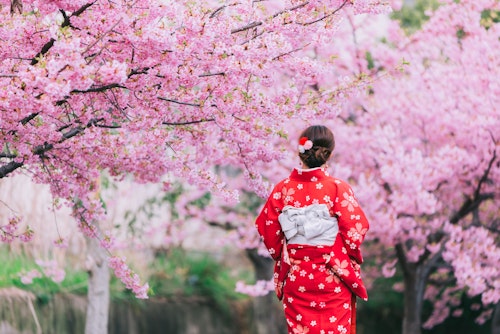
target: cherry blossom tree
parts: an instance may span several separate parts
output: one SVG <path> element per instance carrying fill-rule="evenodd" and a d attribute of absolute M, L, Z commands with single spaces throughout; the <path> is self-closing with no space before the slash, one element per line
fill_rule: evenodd
<path fill-rule="evenodd" d="M 245 187 L 263 197 L 278 174 L 261 168 L 267 162 L 280 161 L 276 167 L 294 165 L 281 146 L 304 123 L 329 119 L 338 138 L 348 138 L 338 147 L 333 168 L 336 175 L 352 181 L 373 222 L 368 238 L 395 248 L 382 271 L 391 276 L 397 263 L 404 273 L 406 298 L 404 334 L 420 333 L 423 297 L 436 301 L 435 312 L 424 326 L 438 324 L 450 311 L 459 312 L 455 299 L 465 290 L 469 295 L 481 295 L 485 307 L 499 301 L 498 262 L 498 205 L 493 201 L 499 197 L 498 114 L 499 23 L 484 24 L 484 18 L 499 11 L 497 0 L 445 0 L 422 29 L 406 37 L 395 23 L 390 23 L 385 44 L 363 39 L 351 32 L 352 45 L 344 42 L 343 26 L 356 24 L 351 14 L 375 13 L 387 10 L 387 6 L 374 0 L 196 2 L 188 1 L 40 1 L 2 0 L 0 4 L 0 128 L 3 148 L 0 153 L 0 178 L 23 172 L 37 182 L 50 185 L 56 203 L 70 206 L 83 234 L 104 239 L 93 223 L 105 219 L 101 201 L 94 197 L 100 173 L 105 170 L 116 179 L 132 174 L 137 182 L 163 182 L 167 191 L 174 179 L 193 183 L 218 195 L 226 204 L 238 201 L 238 187 L 212 167 L 230 165 L 242 170 Z M 132 275 L 123 260 L 115 257 L 110 263 L 115 271 L 138 296 L 145 296 L 144 286 Z M 15 235 L 15 219 L 0 224 L 0 235 Z M 353 95 L 368 82 L 367 95 Z M 398 72 L 402 59 L 409 64 Z M 247 245 L 255 245 L 255 240 L 249 237 Z M 291 118 L 302 121 L 292 126 Z M 30 230 L 19 234 L 29 236 Z"/>
<path fill-rule="evenodd" d="M 338 136 L 349 138 L 348 142 L 338 146 L 339 169 L 346 171 L 346 177 L 356 181 L 359 197 L 373 221 L 368 238 L 386 246 L 380 265 L 385 276 L 393 276 L 397 267 L 403 272 L 405 301 L 403 334 L 416 334 L 441 322 L 450 315 L 459 316 L 462 311 L 460 304 L 462 295 L 481 296 L 482 306 L 473 306 L 484 310 L 476 321 L 481 323 L 490 317 L 494 307 L 500 300 L 500 273 L 497 265 L 500 258 L 499 237 L 500 227 L 498 202 L 500 177 L 499 140 L 500 119 L 498 115 L 500 88 L 498 78 L 500 63 L 499 20 L 492 20 L 500 8 L 498 1 L 480 1 L 443 1 L 422 28 L 409 36 L 405 35 L 397 23 L 393 22 L 388 28 L 384 43 L 357 43 L 358 51 L 367 57 L 358 62 L 361 71 L 376 73 L 381 78 L 371 82 L 366 94 L 353 101 L 340 116 L 344 122 L 336 126 Z M 434 312 L 423 323 L 422 310 L 424 298 L 434 302 Z M 406 64 L 400 71 L 388 71 L 403 59 Z"/>
<path fill-rule="evenodd" d="M 366 93 L 351 98 L 337 120 L 321 120 L 331 126 L 336 135 L 338 143 L 331 167 L 333 174 L 353 182 L 357 194 L 372 222 L 368 237 L 374 246 L 366 249 L 368 258 L 378 256 L 379 275 L 393 276 L 398 268 L 402 272 L 405 301 L 405 316 L 402 333 L 412 334 L 439 324 L 449 316 L 459 317 L 463 313 L 462 296 L 480 297 L 482 305 L 473 304 L 472 309 L 482 311 L 476 321 L 483 324 L 491 315 L 500 298 L 500 275 L 497 264 L 500 258 L 499 239 L 500 225 L 498 208 L 500 165 L 498 154 L 500 119 L 498 115 L 499 92 L 498 73 L 500 56 L 498 12 L 500 8 L 497 1 L 449 1 L 441 4 L 434 12 L 426 12 L 430 19 L 421 29 L 407 37 L 397 21 L 373 22 L 373 17 L 360 21 L 348 16 L 349 29 L 337 31 L 340 40 L 316 50 L 321 57 L 328 57 L 328 52 L 337 57 L 337 76 L 364 74 L 371 78 Z M 292 153 L 261 169 L 267 179 L 276 182 L 291 168 L 297 165 L 296 155 Z M 422 315 L 424 299 L 434 303 L 433 314 L 426 320 Z M 287 123 L 288 134 L 298 134 L 307 122 Z M 266 287 L 259 282 L 255 287 L 239 286 L 242 291 L 265 294 Z M 240 227 L 235 229 L 240 237 L 247 241 L 249 234 Z M 291 140 L 287 152 L 293 152 L 295 140 Z M 222 225 L 228 226 L 223 214 L 219 214 Z M 384 25 L 383 36 L 374 27 Z M 310 123 L 318 122 L 320 118 L 312 118 Z M 276 146 L 287 146 L 282 140 Z M 246 221 L 242 217 L 232 221 Z"/>
<path fill-rule="evenodd" d="M 295 116 L 306 118 L 324 114 L 335 114 L 336 109 L 363 80 L 359 76 L 343 82 L 332 76 L 336 64 L 311 57 L 311 51 L 325 40 L 332 39 L 346 11 L 357 13 L 374 13 L 388 10 L 388 6 L 378 1 L 367 0 L 251 1 L 232 2 L 212 1 L 47 1 L 1 0 L 0 5 L 0 83 L 0 127 L 2 142 L 0 157 L 0 179 L 21 172 L 30 176 L 35 182 L 49 185 L 57 205 L 65 204 L 71 207 L 80 229 L 88 237 L 101 239 L 101 245 L 108 244 L 94 223 L 105 219 L 102 204 L 95 194 L 100 173 L 105 170 L 116 179 L 132 174 L 137 182 L 164 182 L 166 190 L 172 177 L 212 191 L 230 201 L 237 201 L 237 191 L 227 186 L 211 169 L 216 165 L 241 166 L 252 189 L 262 194 L 266 188 L 254 166 L 254 161 L 272 161 L 281 155 L 270 143 L 284 134 L 282 126 L 283 120 Z M 145 286 L 140 284 L 121 258 L 114 257 L 109 263 L 119 277 L 140 297 L 145 297 Z M 2 235 L 15 235 L 15 219 L 1 226 Z M 320 91 L 314 89 L 314 83 L 330 78 L 330 84 Z"/>

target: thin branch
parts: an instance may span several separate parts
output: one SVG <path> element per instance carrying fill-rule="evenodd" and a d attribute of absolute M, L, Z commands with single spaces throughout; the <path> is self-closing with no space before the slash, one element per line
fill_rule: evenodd
<path fill-rule="evenodd" d="M 206 118 L 208 119 L 203 119 L 190 121 L 180 122 L 168 122 L 166 121 L 161 123 L 164 125 L 176 126 L 183 125 L 187 125 L 203 123 L 208 122 L 213 122 L 216 120 L 213 118 Z"/>
<path fill-rule="evenodd" d="M 91 119 L 86 126 L 78 126 L 63 134 L 61 139 L 56 143 L 61 143 L 83 132 L 85 129 L 96 125 L 99 120 L 97 119 Z M 0 167 L 0 178 L 3 178 L 17 169 L 23 166 L 25 162 L 18 162 L 14 160 Z M 47 143 L 36 146 L 33 150 L 33 154 L 37 155 L 41 157 L 47 152 L 54 148 L 54 144 L 45 142 Z"/>
<path fill-rule="evenodd" d="M 61 27 L 71 26 L 70 19 L 73 16 L 78 16 L 89 7 L 95 3 L 95 1 L 94 1 L 83 6 L 72 14 L 69 18 L 62 9 L 61 11 L 64 19 L 64 20 L 62 24 L 61 23 Z M 39 51 L 31 61 L 30 65 L 36 65 L 39 61 L 39 57 L 44 55 L 51 49 L 54 44 L 55 40 L 54 38 L 51 38 L 42 48 L 40 52 Z M 21 1 L 16 0 L 13 2 L 17 2 L 21 3 Z M 21 11 L 22 9 L 22 3 L 21 5 Z"/>
<path fill-rule="evenodd" d="M 489 162 L 487 167 L 484 172 L 474 192 L 473 198 L 467 197 L 464 202 L 460 208 L 450 219 L 450 223 L 455 224 L 459 222 L 463 218 L 470 213 L 479 207 L 482 202 L 489 199 L 493 199 L 496 195 L 493 193 L 480 193 L 482 185 L 488 180 L 488 177 L 494 162 L 497 158 L 495 150 L 492 157 Z"/>
<path fill-rule="evenodd" d="M 477 185 L 474 196 L 477 197 L 479 196 L 482 185 L 488 180 L 488 176 L 490 172 L 494 162 L 495 161 L 497 157 L 496 153 L 496 149 L 493 153 L 492 157 L 489 162 L 487 167 Z"/>
<path fill-rule="evenodd" d="M 126 87 L 116 83 L 112 83 L 114 84 L 110 84 L 98 87 L 93 87 L 86 90 L 72 90 L 71 93 L 84 93 L 99 92 L 103 92 L 106 90 L 114 88 L 121 88 L 126 89 Z"/>
<path fill-rule="evenodd" d="M 87 52 L 100 41 L 108 34 L 113 31 L 113 29 L 122 21 L 121 17 L 115 24 L 98 38 L 83 51 L 82 54 L 86 53 Z"/>
<path fill-rule="evenodd" d="M 481 194 L 473 198 L 467 197 L 464 202 L 460 208 L 450 219 L 450 223 L 455 224 L 459 222 L 463 218 L 473 211 L 478 208 L 481 203 L 486 200 L 494 198 L 494 193 L 484 193 L 486 194 Z"/>
<path fill-rule="evenodd" d="M 161 97 L 158 97 L 158 99 L 169 102 L 181 105 L 185 105 L 195 107 L 201 107 L 201 105 L 200 104 L 185 102 L 175 100 Z"/>
<path fill-rule="evenodd" d="M 310 1 L 304 1 L 304 2 L 290 8 L 286 9 L 283 10 L 276 13 L 272 16 L 272 18 L 276 18 L 278 16 L 287 12 L 293 11 L 303 7 L 310 3 L 308 2 Z"/>
<path fill-rule="evenodd" d="M 256 21 L 248 24 L 242 27 L 231 30 L 232 35 L 233 34 L 249 30 L 257 27 L 262 25 L 264 23 L 261 21 Z M 292 7 L 284 9 L 272 15 L 273 19 L 285 13 L 299 9 L 309 4 L 309 1 L 305 1 L 301 3 Z M 216 16 L 222 10 L 226 7 L 232 5 L 225 5 L 215 10 L 210 16 L 210 18 L 212 18 Z M 253 37 L 254 38 L 255 38 L 263 34 L 261 33 L 260 33 Z M 258 1 L 253 1 L 256 2 L 260 2 Z"/>
<path fill-rule="evenodd" d="M 114 125 L 98 124 L 93 125 L 96 127 L 103 128 L 112 129 L 116 129 L 121 128 L 121 125 Z"/>
<path fill-rule="evenodd" d="M 228 5 L 224 5 L 218 8 L 213 12 L 211 14 L 209 17 L 209 18 L 213 18 L 218 15 L 221 11 L 225 9 Z"/>
<path fill-rule="evenodd" d="M 250 38 L 240 43 L 240 45 L 243 45 L 250 42 L 251 41 L 259 37 L 265 33 L 265 31 L 261 31 L 261 32 L 255 34 Z"/>
<path fill-rule="evenodd" d="M 0 200 L 0 203 L 4 205 L 6 207 L 12 212 L 17 214 L 18 212 L 9 206 L 7 203 L 2 200 Z"/>
<path fill-rule="evenodd" d="M 200 74 L 199 77 L 203 77 L 218 76 L 225 76 L 225 72 L 219 72 L 215 73 L 210 73 Z"/>
<path fill-rule="evenodd" d="M 51 38 L 42 48 L 40 52 L 37 53 L 33 59 L 32 59 L 30 64 L 32 65 L 36 65 L 39 61 L 39 57 L 40 57 L 46 54 L 54 44 L 55 40 L 54 38 Z"/>
<path fill-rule="evenodd" d="M 339 11 L 347 4 L 348 0 L 345 0 L 339 7 L 332 12 L 328 14 L 327 14 L 320 18 L 313 21 L 308 22 L 304 23 L 298 23 L 305 26 L 313 24 L 323 20 L 334 15 Z"/>
<path fill-rule="evenodd" d="M 285 53 L 281 54 L 277 56 L 272 59 L 273 61 L 278 59 L 284 56 L 289 55 L 293 53 L 301 50 L 308 46 L 311 43 L 307 43 L 307 44 L 303 46 L 289 51 Z"/>
<path fill-rule="evenodd" d="M 26 125 L 26 124 L 40 114 L 38 113 L 40 112 L 35 112 L 37 113 L 33 113 L 20 120 L 20 122 L 22 125 Z"/>
<path fill-rule="evenodd" d="M 231 30 L 232 35 L 233 34 L 244 31 L 249 30 L 253 28 L 257 27 L 263 24 L 264 23 L 255 21 L 245 26 Z"/>
<path fill-rule="evenodd" d="M 73 12 L 71 16 L 78 16 L 84 12 L 87 9 L 91 6 L 97 2 L 95 1 L 91 2 L 90 2 L 84 5 L 80 8 L 77 11 Z"/>

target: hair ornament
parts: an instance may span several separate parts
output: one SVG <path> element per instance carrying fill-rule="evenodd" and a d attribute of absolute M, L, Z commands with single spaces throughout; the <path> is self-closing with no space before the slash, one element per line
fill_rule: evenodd
<path fill-rule="evenodd" d="M 313 142 L 306 137 L 301 137 L 299 140 L 299 142 L 298 149 L 300 153 L 304 153 L 307 150 L 311 149 L 313 146 Z"/>

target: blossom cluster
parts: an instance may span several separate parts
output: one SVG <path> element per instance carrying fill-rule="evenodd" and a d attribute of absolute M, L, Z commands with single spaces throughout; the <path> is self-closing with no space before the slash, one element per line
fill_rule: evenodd
<path fill-rule="evenodd" d="M 113 256 L 109 258 L 108 263 L 109 267 L 113 269 L 116 276 L 118 278 L 125 284 L 126 288 L 131 290 L 135 294 L 136 298 L 143 299 L 148 299 L 149 283 L 141 284 L 140 279 L 138 275 L 130 269 L 126 263 L 126 258 L 117 256 Z"/>
<path fill-rule="evenodd" d="M 235 291 L 240 293 L 249 295 L 254 297 L 263 296 L 267 295 L 270 291 L 274 291 L 274 283 L 272 280 L 268 281 L 262 280 L 258 280 L 255 284 L 251 285 L 245 283 L 241 281 L 237 282 L 236 285 Z"/>
<path fill-rule="evenodd" d="M 32 284 L 34 279 L 37 278 L 46 277 L 50 279 L 56 283 L 61 283 L 64 279 L 66 274 L 64 269 L 60 268 L 59 264 L 54 260 L 50 260 L 46 261 L 38 259 L 34 262 L 38 265 L 40 269 L 33 269 L 27 272 L 20 274 L 20 279 L 22 283 L 27 285 Z"/>
<path fill-rule="evenodd" d="M 104 213 L 101 202 L 92 199 L 100 172 L 106 169 L 116 181 L 130 174 L 139 182 L 158 182 L 167 174 L 210 191 L 235 204 L 239 199 L 239 190 L 229 187 L 227 181 L 211 171 L 214 166 L 231 165 L 244 169 L 250 189 L 263 195 L 268 185 L 260 175 L 256 163 L 273 160 L 283 155 L 269 143 L 284 136 L 284 120 L 292 118 L 300 105 L 300 116 L 328 114 L 344 101 L 353 88 L 345 89 L 342 96 L 336 94 L 338 82 L 327 85 L 319 96 L 309 87 L 318 82 L 329 83 L 337 65 L 323 62 L 314 56 L 315 47 L 334 35 L 343 16 L 350 11 L 361 13 L 378 12 L 379 7 L 388 7 L 375 0 L 363 0 L 360 6 L 344 0 L 312 1 L 306 6 L 296 6 L 292 1 L 269 1 L 258 5 L 245 1 L 222 7 L 218 1 L 198 1 L 194 7 L 192 1 L 94 1 L 41 0 L 34 2 L 10 2 L 0 6 L 0 116 L 2 143 L 0 159 L 0 178 L 26 169 L 36 182 L 50 185 L 53 197 L 72 208 L 82 234 L 94 238 L 98 234 L 91 222 L 100 221 Z M 11 240 L 13 224 L 1 228 L 2 242 Z M 108 235 L 101 243 L 104 248 L 112 247 L 113 237 Z M 27 231 L 21 239 L 28 240 L 33 234 Z M 63 246 L 67 243 L 62 239 L 55 244 Z"/>
<path fill-rule="evenodd" d="M 11 243 L 17 238 L 23 242 L 28 242 L 32 240 L 34 236 L 34 232 L 29 225 L 26 226 L 25 231 L 19 234 L 18 230 L 21 220 L 21 218 L 17 216 L 9 217 L 8 224 L 4 225 L 0 225 L 0 242 Z"/>

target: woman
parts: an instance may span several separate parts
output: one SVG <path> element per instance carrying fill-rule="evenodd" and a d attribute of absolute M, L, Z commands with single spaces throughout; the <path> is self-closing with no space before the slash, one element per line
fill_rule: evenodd
<path fill-rule="evenodd" d="M 346 182 L 330 176 L 326 170 L 326 163 L 330 157 L 335 145 L 333 133 L 326 126 L 314 125 L 304 130 L 300 136 L 298 150 L 303 168 L 294 169 L 288 177 L 277 184 L 274 188 L 256 221 L 256 226 L 272 258 L 276 261 L 274 279 L 277 296 L 282 301 L 288 326 L 288 333 L 327 334 L 355 334 L 356 327 L 355 312 L 356 295 L 367 301 L 367 293 L 360 275 L 360 265 L 363 261 L 360 246 L 369 227 L 369 223 L 354 196 L 352 189 Z"/>

